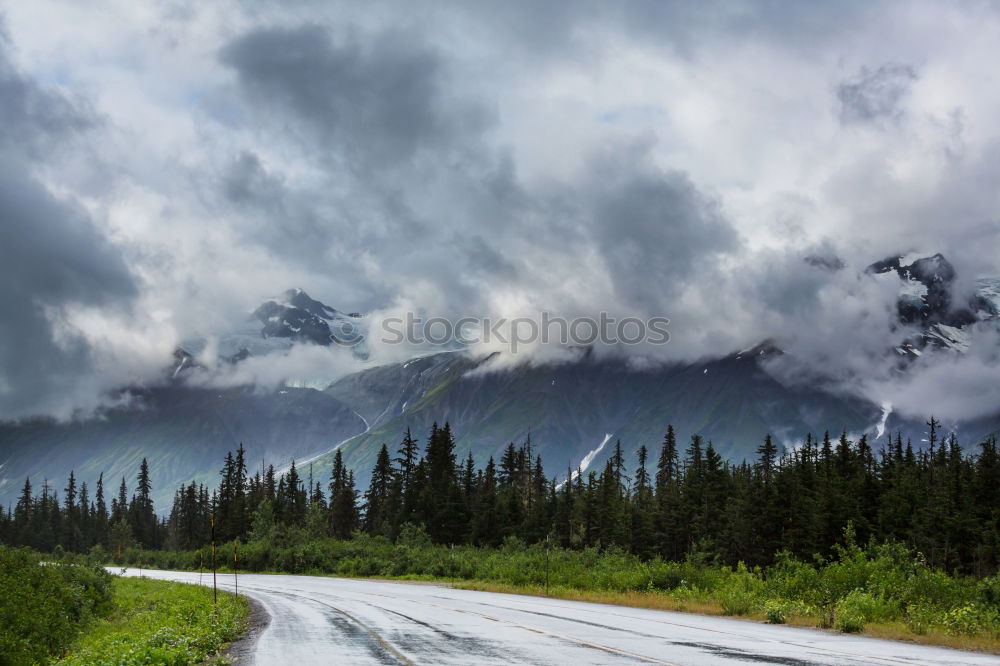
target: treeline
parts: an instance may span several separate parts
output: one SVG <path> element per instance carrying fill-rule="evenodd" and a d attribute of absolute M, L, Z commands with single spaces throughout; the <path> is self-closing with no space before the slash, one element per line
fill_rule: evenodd
<path fill-rule="evenodd" d="M 33 498 L 28 483 L 17 506 L 0 513 L 0 537 L 8 542 L 81 551 L 95 544 L 114 549 L 130 538 L 147 549 L 191 550 L 207 544 L 211 535 L 210 516 L 214 516 L 216 541 L 280 538 L 281 529 L 305 529 L 311 536 L 347 539 L 357 530 L 395 540 L 407 524 L 422 525 L 434 543 L 497 546 L 509 537 L 573 549 L 617 547 L 640 557 L 679 561 L 701 554 L 724 564 L 771 564 L 782 550 L 798 558 L 830 555 L 850 524 L 860 542 L 899 542 L 921 552 L 931 566 L 985 577 L 997 571 L 1000 506 L 1000 463 L 994 438 L 965 453 L 954 435 L 940 439 L 937 420 L 931 419 L 925 449 L 897 436 L 875 451 L 865 435 L 857 439 L 808 436 L 801 446 L 781 453 L 769 435 L 758 448 L 756 460 L 731 465 L 697 434 L 681 446 L 670 426 L 657 452 L 640 446 L 635 467 L 628 466 L 620 441 L 601 470 L 547 475 L 530 439 L 519 446 L 509 444 L 500 459 L 478 467 L 471 456 L 458 461 L 451 427 L 434 425 L 423 448 L 408 430 L 395 452 L 381 446 L 367 491 L 360 493 L 337 451 L 329 482 L 305 482 L 294 465 L 280 476 L 273 468 L 249 475 L 242 447 L 227 455 L 217 490 L 193 484 L 178 488 L 168 520 L 157 522 L 149 500 L 148 471 L 143 465 L 136 494 L 126 503 L 124 483 L 109 512 L 102 510 L 103 492 L 99 482 L 97 497 L 85 510 L 85 489 L 75 496 L 68 486 L 62 503 L 48 490 Z"/>
<path fill-rule="evenodd" d="M 99 476 L 92 496 L 86 482 L 78 483 L 74 472 L 70 472 L 61 502 L 57 491 L 45 479 L 38 494 L 34 494 L 30 479 L 25 480 L 17 503 L 6 510 L 0 505 L 0 541 L 9 545 L 26 546 L 42 552 L 64 551 L 78 553 L 89 553 L 94 547 L 111 548 L 118 552 L 136 543 L 151 549 L 164 546 L 164 536 L 168 531 L 167 522 L 157 518 L 151 496 L 152 488 L 148 464 L 145 457 L 141 463 L 133 494 L 129 497 L 126 479 L 122 478 L 116 494 L 107 502 L 103 474 Z"/>

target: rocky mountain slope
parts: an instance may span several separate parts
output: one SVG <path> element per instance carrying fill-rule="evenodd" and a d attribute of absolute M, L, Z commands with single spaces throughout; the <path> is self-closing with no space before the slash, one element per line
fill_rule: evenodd
<path fill-rule="evenodd" d="M 697 432 L 712 441 L 723 456 L 737 460 L 750 456 L 768 431 L 790 442 L 806 433 L 829 427 L 858 432 L 872 430 L 881 414 L 874 405 L 821 392 L 785 388 L 762 369 L 761 361 L 777 350 L 763 346 L 710 362 L 667 366 L 647 371 L 631 370 L 624 363 L 583 358 L 578 362 L 547 366 L 524 365 L 492 371 L 490 358 L 475 358 L 453 353 L 435 355 L 392 366 L 368 370 L 337 381 L 326 391 L 365 417 L 371 429 L 340 447 L 347 463 L 356 470 L 360 483 L 366 480 L 381 442 L 395 447 L 407 427 L 423 439 L 434 421 L 449 421 L 457 438 L 458 455 L 465 456 L 470 450 L 480 464 L 490 455 L 498 457 L 509 442 L 521 442 L 530 434 L 537 453 L 543 456 L 549 475 L 562 475 L 586 462 L 597 467 L 612 450 L 616 439 L 621 439 L 627 453 L 634 454 L 641 444 L 657 450 L 667 425 L 672 423 L 681 438 Z M 325 470 L 329 456 L 316 462 Z"/>
<path fill-rule="evenodd" d="M 193 481 L 215 484 L 226 452 L 244 443 L 250 464 L 260 467 L 261 461 L 274 462 L 301 459 L 330 449 L 336 443 L 364 431 L 364 422 L 355 412 L 331 396 L 313 389 L 289 388 L 272 393 L 259 393 L 250 388 L 200 389 L 177 385 L 138 392 L 131 405 L 106 411 L 101 418 L 61 423 L 42 418 L 28 423 L 0 424 L 0 503 L 7 505 L 16 497 L 27 475 L 37 487 L 47 478 L 53 488 L 62 491 L 69 469 L 92 487 L 100 472 L 104 473 L 106 493 L 116 492 L 122 476 L 132 490 L 141 458 L 149 458 L 156 507 L 169 508 L 175 486 Z"/>

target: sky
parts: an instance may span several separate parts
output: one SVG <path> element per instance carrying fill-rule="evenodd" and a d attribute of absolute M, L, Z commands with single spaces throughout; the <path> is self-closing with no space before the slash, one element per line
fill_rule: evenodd
<path fill-rule="evenodd" d="M 296 286 L 337 309 L 383 317 L 411 310 L 441 316 L 626 316 L 670 318 L 670 344 L 607 350 L 639 368 L 719 356 L 772 339 L 801 365 L 783 369 L 786 379 L 808 377 L 916 415 L 935 400 L 955 419 L 982 416 L 1000 405 L 995 331 L 981 326 L 970 355 L 927 358 L 901 379 L 885 352 L 908 333 L 895 322 L 896 286 L 864 275 L 869 263 L 893 254 L 941 252 L 956 266 L 963 295 L 978 277 L 1000 275 L 1000 74 L 1000 4 L 988 2 L 560 2 L 69 2 L 40 0 L 0 6 L 0 419 L 83 416 L 124 397 L 116 389 L 160 382 L 178 343 L 233 328 L 264 300 Z M 273 385 L 308 370 L 331 378 L 357 368 L 349 353 L 314 348 L 255 362 L 218 381 Z M 537 345 L 510 362 L 557 362 L 562 351 Z M 373 345 L 373 363 L 395 360 L 408 350 Z"/>

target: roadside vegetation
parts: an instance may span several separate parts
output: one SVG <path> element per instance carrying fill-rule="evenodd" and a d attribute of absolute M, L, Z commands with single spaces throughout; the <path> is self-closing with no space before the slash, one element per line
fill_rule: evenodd
<path fill-rule="evenodd" d="M 16 549 L 0 546 L 0 664 L 11 665 L 45 663 L 54 655 L 61 654 L 82 631 L 113 611 L 112 577 L 99 567 L 43 562 L 40 556 L 25 549 Z"/>
<path fill-rule="evenodd" d="M 567 549 L 542 543 L 528 544 L 513 536 L 497 548 L 435 545 L 422 527 L 406 525 L 396 541 L 357 533 L 350 541 L 315 537 L 305 529 L 284 527 L 239 547 L 240 571 L 449 581 L 462 588 L 542 595 L 615 604 L 743 617 L 779 624 L 787 623 L 1000 653 L 1000 577 L 955 576 L 931 567 L 923 558 L 901 545 L 856 546 L 852 530 L 848 528 L 844 545 L 836 547 L 833 556 L 804 561 L 782 552 L 769 567 L 720 566 L 710 554 L 695 554 L 680 562 L 642 559 L 618 549 Z M 197 570 L 210 564 L 210 551 L 146 551 L 129 548 L 122 557 L 131 566 Z M 232 569 L 230 558 L 220 557 L 220 572 Z"/>
<path fill-rule="evenodd" d="M 114 577 L 87 557 L 57 553 L 44 557 L 29 550 L 0 547 L 0 665 L 13 666 L 40 664 L 113 665 L 172 664 L 223 663 L 219 651 L 248 625 L 249 607 L 246 600 L 221 592 L 218 605 L 213 605 L 211 589 L 146 579 Z"/>
<path fill-rule="evenodd" d="M 88 666 L 96 664 L 112 664 L 119 666 L 154 664 L 180 665 L 185 664 L 224 664 L 229 662 L 224 656 L 224 647 L 248 627 L 250 609 L 246 598 L 220 592 L 217 605 L 213 603 L 212 590 L 206 587 L 140 578 L 116 577 L 112 583 L 114 610 L 105 618 L 98 620 L 71 645 L 67 655 L 53 663 L 63 666 Z"/>

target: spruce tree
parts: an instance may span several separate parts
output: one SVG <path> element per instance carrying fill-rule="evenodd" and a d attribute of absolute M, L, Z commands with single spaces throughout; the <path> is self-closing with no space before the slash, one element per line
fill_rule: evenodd
<path fill-rule="evenodd" d="M 306 491 L 297 471 L 295 461 L 291 460 L 289 471 L 279 479 L 279 487 L 277 503 L 280 508 L 280 518 L 289 525 L 300 526 L 304 525 L 307 506 Z"/>
<path fill-rule="evenodd" d="M 638 465 L 636 470 L 634 490 L 631 498 L 630 515 L 631 552 L 644 558 L 648 558 L 652 556 L 655 546 L 654 522 L 655 510 L 653 491 L 649 474 L 646 468 L 648 455 L 648 451 L 646 445 L 641 445 L 638 451 Z"/>
<path fill-rule="evenodd" d="M 358 526 L 358 513 L 353 478 L 344 465 L 341 452 L 339 448 L 335 453 L 329 488 L 330 499 L 329 506 L 329 517 L 330 533 L 334 538 L 343 539 L 349 539 L 351 534 Z"/>
<path fill-rule="evenodd" d="M 147 460 L 143 457 L 137 478 L 136 494 L 128 508 L 128 520 L 132 530 L 134 538 L 145 548 L 154 548 L 158 547 L 157 534 L 157 521 L 151 496 L 152 488 Z"/>
<path fill-rule="evenodd" d="M 377 457 L 369 488 L 365 495 L 365 513 L 363 527 L 366 532 L 372 535 L 382 535 L 387 536 L 391 534 L 391 528 L 389 511 L 390 505 L 390 495 L 392 491 L 393 473 L 390 457 L 387 446 L 383 444 Z"/>
<path fill-rule="evenodd" d="M 103 479 L 103 471 L 99 476 L 97 482 L 95 496 L 95 512 L 93 521 L 94 539 L 95 543 L 106 545 L 108 537 L 108 525 L 109 517 L 108 510 L 105 499 Z"/>
<path fill-rule="evenodd" d="M 35 500 L 32 494 L 32 489 L 30 478 L 26 478 L 19 498 L 15 508 L 13 529 L 20 545 L 34 546 L 34 516 L 36 508 Z"/>

